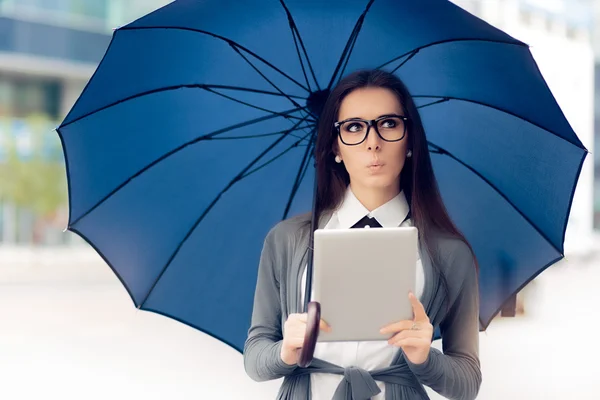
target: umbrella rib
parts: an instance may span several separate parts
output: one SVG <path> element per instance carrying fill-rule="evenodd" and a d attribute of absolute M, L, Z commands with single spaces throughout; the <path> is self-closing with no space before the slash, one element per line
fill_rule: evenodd
<path fill-rule="evenodd" d="M 515 211 L 537 231 L 539 235 L 543 238 L 560 254 L 562 254 L 561 250 L 557 248 L 554 244 L 543 231 L 508 198 L 500 189 L 473 167 L 463 161 L 447 150 L 433 143 L 428 140 L 428 143 L 434 150 L 429 152 L 433 153 L 448 156 L 466 168 L 477 176 L 487 184 L 509 204 Z"/>
<path fill-rule="evenodd" d="M 69 225 L 73 226 L 97 208 L 108 199 L 134 179 L 138 177 L 145 172 L 157 164 L 180 151 L 186 147 L 205 140 L 211 140 L 216 136 L 220 134 L 226 133 L 234 129 L 251 125 L 255 123 L 261 122 L 275 118 L 275 116 L 270 115 L 227 127 L 196 138 L 187 142 L 168 152 L 150 163 L 130 177 L 128 178 L 90 208 Z M 306 121 L 306 117 L 297 122 L 295 127 Z M 291 113 L 298 111 L 298 109 L 288 111 Z M 284 133 L 281 138 L 286 136 Z M 59 133 L 61 128 L 58 128 Z"/>
<path fill-rule="evenodd" d="M 87 113 L 62 125 L 61 128 L 65 127 L 97 113 L 125 102 L 138 98 L 161 92 L 171 91 L 183 88 L 197 88 L 206 90 L 214 88 L 219 89 L 223 89 L 245 91 L 254 93 L 278 96 L 283 96 L 282 94 L 260 90 L 240 87 L 223 85 L 192 84 L 180 84 L 182 85 L 177 85 L 158 88 L 142 92 L 136 94 L 114 102 L 93 111 Z M 301 99 L 305 99 L 303 97 L 297 96 L 289 96 L 294 97 Z M 294 116 L 288 116 L 288 118 L 299 118 Z M 276 114 L 280 114 L 280 113 L 269 111 Z"/>
<path fill-rule="evenodd" d="M 455 39 L 450 39 L 442 40 L 434 42 L 418 47 L 407 52 L 394 58 L 387 62 L 377 67 L 378 70 L 386 66 L 411 54 L 412 53 L 416 53 L 423 49 L 437 45 L 450 43 L 455 42 L 471 41 L 476 42 L 485 42 L 502 44 L 518 46 L 522 47 L 529 48 L 529 46 L 523 43 L 519 42 L 511 42 L 495 40 L 490 39 L 470 38 L 459 38 Z M 409 60 L 406 60 L 401 64 L 403 65 Z"/>
<path fill-rule="evenodd" d="M 300 147 L 300 143 L 306 140 L 306 138 L 312 134 L 312 132 L 309 132 L 291 145 L 280 153 L 275 156 L 262 164 L 244 174 L 244 175 L 239 178 L 243 179 L 253 174 L 266 167 L 287 153 L 295 148 Z"/>
<path fill-rule="evenodd" d="M 142 308 L 145 303 L 156 286 L 183 246 L 199 224 L 212 209 L 224 193 L 228 191 L 235 183 L 239 182 L 254 165 L 288 136 L 282 135 L 264 150 L 228 183 L 224 189 L 220 191 L 210 204 L 209 204 L 186 234 L 170 257 L 146 295 L 137 308 Z M 291 131 L 296 129 L 305 120 L 301 120 L 294 125 L 290 130 Z"/>
<path fill-rule="evenodd" d="M 224 37 L 207 31 L 186 27 L 161 26 L 145 27 L 131 27 L 127 26 L 119 29 L 117 31 L 134 30 L 164 30 L 162 29 L 189 31 L 207 35 L 226 42 L 233 48 L 239 48 L 251 55 L 295 84 L 306 91 L 310 93 L 310 92 L 306 87 L 278 68 L 254 52 L 230 39 Z"/>
<path fill-rule="evenodd" d="M 577 144 L 572 142 L 561 136 L 524 117 L 520 116 L 515 113 L 496 106 L 479 101 L 470 99 L 450 96 L 424 95 L 414 95 L 413 98 L 439 98 L 441 101 L 434 102 L 420 107 L 428 106 L 445 102 L 451 100 L 462 101 L 476 104 L 480 105 L 497 110 L 506 114 L 516 117 L 551 134 L 589 153 L 587 149 L 581 147 Z"/>
<path fill-rule="evenodd" d="M 292 35 L 294 42 L 300 65 L 305 79 L 308 88 L 312 93 L 312 88 L 308 79 L 308 77 L 306 73 L 306 69 L 298 46 L 298 40 L 295 34 L 293 26 L 293 21 L 289 21 L 291 30 L 292 30 Z"/>
<path fill-rule="evenodd" d="M 301 107 L 298 103 L 285 93 L 262 73 L 247 57 L 243 55 L 241 51 L 236 47 L 232 45 L 232 47 L 236 53 L 246 61 L 257 73 L 283 96 L 287 98 L 292 104 L 298 107 Z M 307 88 L 306 90 L 310 92 Z"/>
<path fill-rule="evenodd" d="M 375 0 L 370 0 L 365 9 L 357 21 L 343 51 L 339 61 L 328 85 L 328 89 L 332 89 L 331 88 L 342 65 L 346 60 L 346 58 L 350 58 L 351 49 L 354 45 L 353 43 L 360 32 L 366 15 L 374 1 Z"/>
<path fill-rule="evenodd" d="M 310 154 L 314 147 L 315 139 L 315 132 L 311 132 L 312 136 L 309 145 L 308 145 L 302 160 L 291 192 L 283 215 L 283 219 L 287 218 L 293 200 L 297 192 L 309 166 Z"/>
<path fill-rule="evenodd" d="M 206 90 L 210 92 L 228 99 L 243 105 L 245 105 L 252 108 L 271 113 L 278 113 L 275 111 L 271 110 L 251 104 L 235 98 L 219 92 L 208 88 L 204 88 L 204 90 Z"/>
<path fill-rule="evenodd" d="M 312 90 L 307 76 L 298 45 L 298 40 L 301 46 L 313 79 L 317 87 L 317 90 L 321 90 L 312 65 L 309 58 L 303 41 L 297 26 L 290 11 L 284 2 L 284 0 L 280 0 L 280 2 L 284 8 L 286 12 L 288 18 L 288 22 L 294 38 L 294 41 L 299 58 L 308 88 Z"/>
<path fill-rule="evenodd" d="M 434 101 L 430 103 L 425 104 L 418 106 L 417 105 L 417 109 L 423 108 L 438 104 L 448 101 L 450 99 L 445 97 L 438 100 Z M 417 96 L 412 96 L 415 97 Z"/>
<path fill-rule="evenodd" d="M 416 54 L 421 50 L 417 49 L 413 51 L 412 51 L 408 57 L 393 70 L 391 71 L 392 75 L 394 73 L 400 68 L 404 65 L 416 55 Z"/>
<path fill-rule="evenodd" d="M 288 132 L 288 130 L 284 130 L 282 131 L 272 132 L 263 134 L 247 135 L 228 137 L 214 137 L 210 140 L 234 140 L 251 139 L 260 138 L 279 135 L 284 134 L 300 139 L 307 140 L 302 137 Z M 315 125 L 313 124 L 305 126 L 299 127 L 296 129 L 299 130 L 313 127 Z"/>
<path fill-rule="evenodd" d="M 343 77 L 348 64 L 355 45 L 358 37 L 358 31 L 353 37 L 351 40 L 351 45 L 347 55 L 345 58 L 344 65 L 338 77 L 337 83 L 338 82 L 339 84 L 339 82 Z M 362 22 L 361 25 L 362 27 Z"/>

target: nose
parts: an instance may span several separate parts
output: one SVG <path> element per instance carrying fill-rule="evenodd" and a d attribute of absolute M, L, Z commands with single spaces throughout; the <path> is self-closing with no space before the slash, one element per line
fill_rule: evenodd
<path fill-rule="evenodd" d="M 382 141 L 377 132 L 374 126 L 371 126 L 366 140 L 366 145 L 368 150 L 371 151 L 378 151 L 381 149 L 381 145 Z"/>

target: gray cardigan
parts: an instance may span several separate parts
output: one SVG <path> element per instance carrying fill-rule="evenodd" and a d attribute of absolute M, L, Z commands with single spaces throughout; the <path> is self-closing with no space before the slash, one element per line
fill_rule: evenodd
<path fill-rule="evenodd" d="M 479 296 L 477 278 L 473 257 L 467 245 L 457 239 L 439 235 L 435 240 L 440 256 L 440 268 L 444 271 L 448 286 L 448 294 L 442 288 L 438 274 L 433 268 L 431 259 L 421 244 L 421 254 L 425 277 L 425 285 L 422 300 L 432 325 L 440 330 L 442 338 L 443 353 L 432 347 L 428 359 L 424 364 L 416 365 L 405 358 L 402 351 L 398 351 L 390 366 L 379 370 L 367 371 L 357 367 L 343 368 L 316 358 L 308 368 L 285 364 L 280 357 L 282 342 L 282 328 L 289 314 L 302 312 L 300 284 L 307 261 L 310 227 L 310 213 L 279 222 L 266 237 L 259 265 L 251 325 L 244 348 L 243 358 L 246 372 L 254 381 L 265 381 L 285 377 L 276 399 L 310 399 L 310 372 L 336 373 L 344 376 L 334 396 L 334 400 L 366 400 L 380 391 L 373 380 L 385 381 L 385 400 L 429 399 L 422 385 L 428 386 L 443 396 L 452 399 L 470 400 L 476 398 L 482 380 L 478 353 L 479 345 Z M 319 226 L 324 226 L 331 215 L 322 217 Z"/>

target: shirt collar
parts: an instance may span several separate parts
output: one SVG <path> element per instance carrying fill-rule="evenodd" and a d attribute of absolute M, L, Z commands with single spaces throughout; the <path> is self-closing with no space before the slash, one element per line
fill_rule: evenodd
<path fill-rule="evenodd" d="M 350 228 L 356 223 L 364 217 L 368 215 L 376 219 L 384 227 L 398 227 L 405 219 L 409 212 L 409 206 L 403 191 L 386 203 L 369 213 L 368 209 L 358 200 L 350 188 L 349 185 L 344 198 L 344 200 L 337 210 L 337 214 L 340 228 Z"/>

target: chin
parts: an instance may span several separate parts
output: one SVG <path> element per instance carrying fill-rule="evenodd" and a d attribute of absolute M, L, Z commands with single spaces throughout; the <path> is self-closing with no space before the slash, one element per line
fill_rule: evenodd
<path fill-rule="evenodd" d="M 365 179 L 364 186 L 373 189 L 385 189 L 395 185 L 398 181 L 398 177 L 380 176 L 371 176 Z"/>

